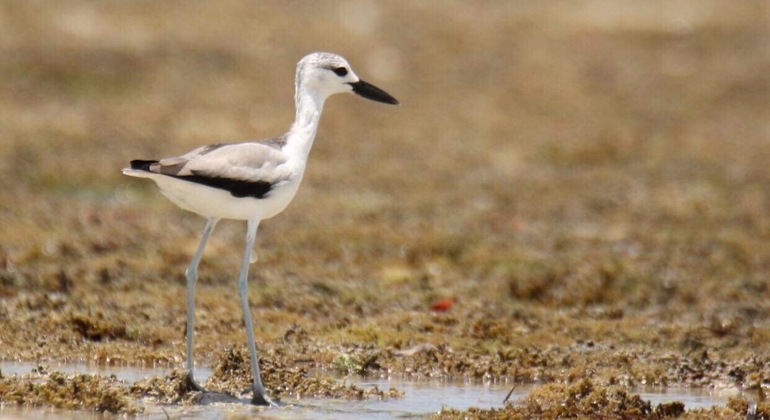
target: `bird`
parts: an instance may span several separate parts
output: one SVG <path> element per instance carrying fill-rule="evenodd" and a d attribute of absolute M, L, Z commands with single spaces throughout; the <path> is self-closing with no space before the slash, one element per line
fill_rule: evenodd
<path fill-rule="evenodd" d="M 275 401 L 268 396 L 261 378 L 248 299 L 247 283 L 251 256 L 260 222 L 280 214 L 293 199 L 300 186 L 325 102 L 330 96 L 341 93 L 351 93 L 367 99 L 387 104 L 399 105 L 399 101 L 383 90 L 359 78 L 346 59 L 339 55 L 326 52 L 314 52 L 303 57 L 297 64 L 295 76 L 295 120 L 286 133 L 277 137 L 262 140 L 206 145 L 179 156 L 154 160 L 133 160 L 121 172 L 127 176 L 151 179 L 155 182 L 164 196 L 181 208 L 205 217 L 206 222 L 200 242 L 185 273 L 187 293 L 186 380 L 194 390 L 205 391 L 195 380 L 193 359 L 194 295 L 199 263 L 208 240 L 217 223 L 222 219 L 246 220 L 246 243 L 237 283 L 237 288 L 246 331 L 253 381 L 251 402 L 256 405 L 277 405 Z"/>

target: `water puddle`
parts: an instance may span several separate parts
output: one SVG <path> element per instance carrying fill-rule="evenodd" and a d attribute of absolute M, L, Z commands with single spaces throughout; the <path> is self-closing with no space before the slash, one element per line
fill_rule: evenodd
<path fill-rule="evenodd" d="M 187 406 L 164 406 L 147 404 L 143 417 L 158 419 L 222 419 L 237 416 L 257 416 L 279 419 L 355 419 L 365 417 L 369 419 L 408 418 L 422 418 L 446 408 L 465 409 L 471 407 L 488 408 L 500 408 L 513 385 L 509 383 L 486 383 L 431 380 L 373 379 L 355 378 L 340 379 L 363 388 L 376 386 L 386 390 L 393 387 L 404 393 L 402 398 L 379 400 L 341 400 L 319 399 L 284 400 L 285 407 L 267 409 L 250 406 L 246 400 L 231 402 L 213 402 L 207 405 Z M 642 399 L 651 401 L 653 407 L 660 403 L 682 401 L 687 409 L 702 408 L 725 405 L 729 397 L 737 395 L 735 390 L 714 390 L 702 389 L 670 388 L 661 391 L 637 390 Z M 167 375 L 171 370 L 162 368 L 104 367 L 75 363 L 76 364 L 48 365 L 48 369 L 71 373 L 79 372 L 97 373 L 103 376 L 115 375 L 120 381 L 133 382 L 149 377 Z M 19 408 L 12 406 L 0 406 L 0 419 L 44 416 L 51 419 L 69 420 L 83 417 L 83 413 L 53 409 Z M 25 374 L 36 368 L 36 364 L 5 361 L 0 361 L 0 370 L 4 375 Z M 518 385 L 509 398 L 513 402 L 523 399 L 535 385 Z M 201 368 L 196 373 L 202 383 L 211 375 L 211 369 Z M 96 414 L 90 414 L 85 417 L 104 418 Z"/>
<path fill-rule="evenodd" d="M 61 364 L 53 363 L 44 364 L 49 371 L 59 371 L 67 374 L 80 373 L 98 374 L 102 376 L 106 376 L 115 375 L 118 380 L 129 382 L 133 382 L 155 376 L 162 376 L 170 373 L 171 369 L 165 368 L 149 368 L 126 366 L 128 367 L 110 366 L 101 366 L 84 363 L 65 363 Z M 37 368 L 38 364 L 31 362 L 0 361 L 0 371 L 4 376 L 28 374 L 33 370 Z M 207 368 L 196 370 L 196 375 L 205 381 L 211 374 L 211 370 Z"/>

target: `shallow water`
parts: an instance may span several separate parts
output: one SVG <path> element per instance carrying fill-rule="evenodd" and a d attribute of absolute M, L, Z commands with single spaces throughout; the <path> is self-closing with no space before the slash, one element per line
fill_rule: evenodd
<path fill-rule="evenodd" d="M 376 386 L 384 390 L 394 387 L 405 394 L 402 398 L 381 400 L 373 399 L 359 401 L 320 399 L 285 400 L 286 406 L 267 409 L 249 405 L 247 400 L 228 402 L 214 402 L 206 405 L 188 406 L 163 406 L 146 404 L 145 416 L 158 419 L 175 418 L 204 419 L 222 419 L 237 415 L 252 416 L 257 415 L 269 418 L 284 419 L 352 419 L 364 417 L 371 419 L 406 418 L 424 417 L 445 408 L 465 409 L 473 406 L 481 408 L 503 407 L 503 401 L 513 385 L 509 383 L 486 383 L 432 380 L 371 379 L 354 377 L 341 379 L 363 388 Z M 659 391 L 637 390 L 641 397 L 654 405 L 667 402 L 682 401 L 687 409 L 702 408 L 726 404 L 728 397 L 736 395 L 736 391 L 675 388 Z M 131 382 L 153 376 L 161 376 L 169 373 L 171 369 L 124 367 L 102 367 L 75 363 L 76 364 L 48 365 L 48 369 L 71 373 L 77 372 L 98 373 L 104 376 L 114 375 L 120 380 Z M 83 413 L 51 409 L 32 409 L 0 406 L 0 419 L 38 417 L 57 419 L 83 418 Z M 0 371 L 5 375 L 29 373 L 37 364 L 0 361 Z M 514 402 L 524 398 L 534 385 L 518 385 L 509 399 Z M 198 368 L 197 376 L 203 383 L 211 373 L 209 368 Z M 93 413 L 90 417 L 99 417 Z"/>

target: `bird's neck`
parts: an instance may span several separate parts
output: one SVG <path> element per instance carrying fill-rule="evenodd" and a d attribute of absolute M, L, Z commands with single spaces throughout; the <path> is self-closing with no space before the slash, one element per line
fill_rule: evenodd
<path fill-rule="evenodd" d="M 284 150 L 291 155 L 306 161 L 312 147 L 317 130 L 326 97 L 311 90 L 297 86 L 295 99 L 296 105 L 296 115 L 295 120 L 288 133 L 288 140 Z"/>

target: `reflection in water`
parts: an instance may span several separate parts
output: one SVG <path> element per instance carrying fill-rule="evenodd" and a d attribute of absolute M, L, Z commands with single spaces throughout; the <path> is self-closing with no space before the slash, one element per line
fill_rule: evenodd
<path fill-rule="evenodd" d="M 454 381 L 426 380 L 370 379 L 354 378 L 341 379 L 363 388 L 375 386 L 386 390 L 393 387 L 404 393 L 403 398 L 382 400 L 369 399 L 360 401 L 317 399 L 285 400 L 286 406 L 278 408 L 265 409 L 241 403 L 215 403 L 198 406 L 162 406 L 146 404 L 145 417 L 165 419 L 167 414 L 175 418 L 216 419 L 238 415 L 250 415 L 257 414 L 273 418 L 351 419 L 365 416 L 369 419 L 418 416 L 437 412 L 443 408 L 465 409 L 470 407 L 489 408 L 503 406 L 503 401 L 512 387 L 512 383 L 466 383 Z M 733 396 L 736 392 L 695 389 L 671 388 L 659 392 L 642 390 L 638 391 L 642 399 L 651 401 L 653 407 L 660 403 L 682 401 L 687 409 L 708 408 L 714 405 L 725 405 L 729 396 Z M 130 383 L 153 376 L 162 376 L 169 373 L 171 369 L 124 367 L 99 367 L 81 363 L 74 364 L 48 365 L 48 371 L 56 370 L 66 373 L 83 372 L 100 374 L 104 376 L 114 375 L 120 380 Z M 22 418 L 43 416 L 54 419 L 66 419 L 83 418 L 83 413 L 38 408 L 30 409 L 5 406 L 0 408 L 0 418 Z M 37 365 L 33 363 L 4 362 L 0 362 L 0 369 L 3 375 L 24 374 L 31 372 Z M 509 399 L 514 402 L 523 399 L 534 385 L 518 385 Z M 198 372 L 203 383 L 211 373 L 211 369 L 199 367 Z"/>

